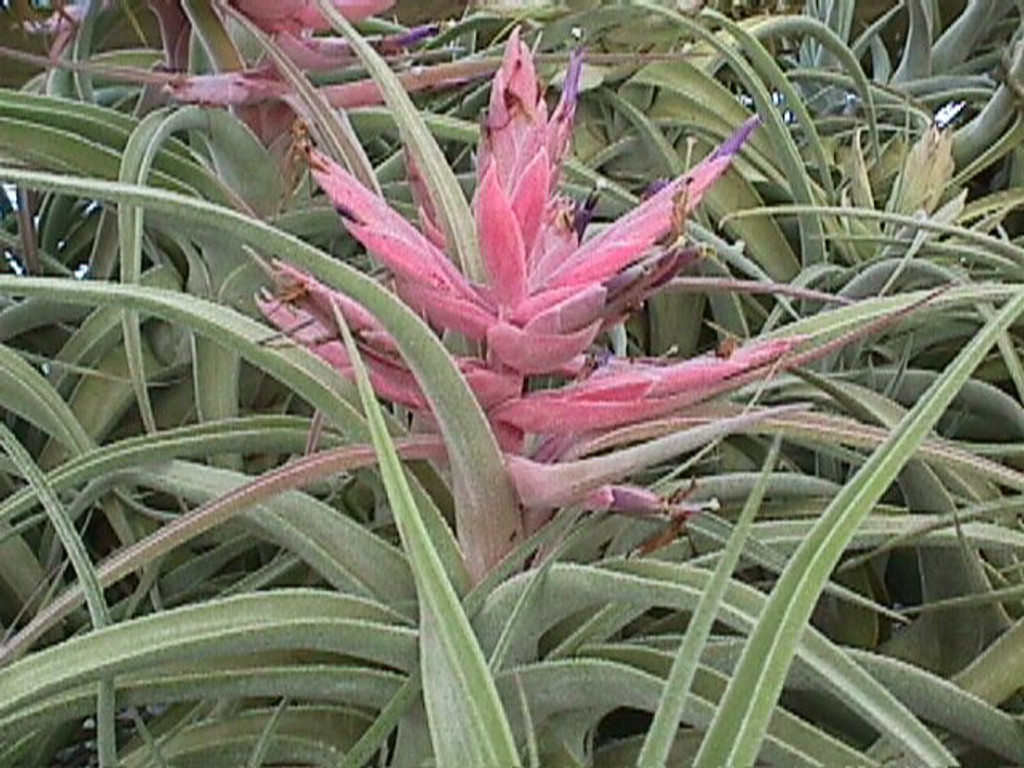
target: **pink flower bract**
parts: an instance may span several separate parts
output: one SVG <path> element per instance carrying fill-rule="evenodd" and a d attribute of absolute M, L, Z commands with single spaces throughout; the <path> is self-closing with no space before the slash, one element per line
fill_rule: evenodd
<path fill-rule="evenodd" d="M 794 339 L 747 345 L 726 356 L 709 356 L 680 361 L 617 358 L 594 349 L 603 330 L 627 317 L 697 255 L 684 246 L 684 223 L 714 182 L 723 174 L 757 122 L 750 119 L 712 155 L 592 237 L 584 237 L 593 204 L 577 205 L 557 192 L 561 164 L 569 144 L 583 57 L 572 56 L 560 100 L 549 114 L 528 47 L 513 33 L 494 81 L 479 154 L 473 214 L 486 279 L 474 283 L 457 268 L 445 250 L 445 237 L 416 165 L 409 161 L 410 179 L 421 218 L 418 228 L 331 159 L 311 149 L 310 171 L 337 210 L 347 231 L 389 271 L 392 287 L 405 302 L 436 329 L 459 333 L 482 353 L 455 360 L 489 418 L 516 483 L 532 463 L 558 462 L 581 437 L 663 417 L 728 389 L 754 372 L 768 373 L 800 340 Z M 262 310 L 272 323 L 335 367 L 350 372 L 351 363 L 340 341 L 334 318 L 339 311 L 355 333 L 377 395 L 421 413 L 421 423 L 432 423 L 426 400 L 382 325 L 355 303 L 292 267 L 280 266 L 279 277 L 291 299 L 262 301 Z M 610 484 L 576 500 L 612 507 L 658 509 L 657 499 L 649 493 Z"/>
<path fill-rule="evenodd" d="M 319 9 L 317 0 L 232 0 L 235 6 L 265 31 L 273 33 L 282 32 L 297 34 L 329 29 L 330 25 Z M 348 20 L 357 21 L 386 10 L 394 4 L 394 0 L 334 0 L 333 6 Z"/>
<path fill-rule="evenodd" d="M 622 319 L 623 307 L 610 302 L 610 291 L 628 291 L 629 268 L 654 255 L 651 268 L 678 261 L 679 226 L 723 172 L 756 121 L 749 121 L 723 148 L 594 237 L 584 241 L 575 225 L 574 205 L 555 191 L 561 160 L 567 145 L 581 68 L 580 56 L 573 56 L 561 101 L 550 118 L 536 79 L 528 49 L 514 33 L 495 81 L 485 127 L 474 212 L 487 283 L 475 285 L 459 272 L 438 243 L 438 236 L 427 237 L 330 159 L 314 151 L 311 155 L 312 173 L 337 208 L 349 232 L 394 273 L 397 292 L 437 327 L 457 331 L 473 341 L 485 342 L 490 363 L 528 375 L 556 371 L 586 351 L 605 327 Z M 632 292 L 631 303 L 637 306 L 655 286 L 646 281 L 650 269 L 635 273 L 632 283 L 644 285 L 644 290 Z M 428 222 L 428 233 L 438 229 Z"/>

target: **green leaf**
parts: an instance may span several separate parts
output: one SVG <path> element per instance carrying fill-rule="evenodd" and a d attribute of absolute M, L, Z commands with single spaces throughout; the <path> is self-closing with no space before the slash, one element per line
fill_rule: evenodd
<path fill-rule="evenodd" d="M 192 335 L 193 385 L 197 416 L 200 422 L 233 418 L 239 415 L 238 401 L 241 370 L 241 361 L 238 354 L 221 346 L 208 338 Z M 226 468 L 238 469 L 242 466 L 240 459 L 222 456 L 213 460 Z"/>
<path fill-rule="evenodd" d="M 125 675 L 165 665 L 281 649 L 321 651 L 344 654 L 405 670 L 412 668 L 416 660 L 416 631 L 397 622 L 395 614 L 378 603 L 319 590 L 278 590 L 211 601 L 113 625 L 86 635 L 78 636 L 0 669 L 0 719 L 15 715 L 25 707 L 112 674 Z"/>
<path fill-rule="evenodd" d="M 597 566 L 555 563 L 545 577 L 539 600 L 530 601 L 530 609 L 510 654 L 513 659 L 535 652 L 530 645 L 558 623 L 573 615 L 590 615 L 601 606 L 622 605 L 642 611 L 656 607 L 692 612 L 707 589 L 712 574 L 689 564 L 633 559 L 608 561 Z M 933 739 L 926 728 L 884 687 L 814 627 L 808 627 L 799 639 L 797 653 L 805 668 L 813 672 L 816 687 L 837 698 L 884 735 L 904 748 Z M 501 633 L 507 616 L 518 603 L 520 591 L 529 588 L 530 573 L 511 578 L 492 592 L 474 623 L 484 648 L 490 648 Z M 729 584 L 717 619 L 737 632 L 750 633 L 767 603 L 766 595 L 734 578 Z"/>
<path fill-rule="evenodd" d="M 448 451 L 456 501 L 457 531 L 469 572 L 478 579 L 497 561 L 518 537 L 521 527 L 519 508 L 493 433 L 479 404 L 448 352 L 428 326 L 396 297 L 371 278 L 302 241 L 271 226 L 233 210 L 161 190 L 17 169 L 0 168 L 0 177 L 33 186 L 145 206 L 175 218 L 194 228 L 202 227 L 231 234 L 258 249 L 269 251 L 352 297 L 375 315 L 392 335 L 431 404 Z M 353 425 L 351 408 L 343 400 L 329 394 L 350 390 L 344 379 L 304 350 L 272 349 L 260 342 L 268 338 L 262 327 L 229 310 L 182 295 L 176 299 L 155 301 L 180 321 L 182 314 L 170 308 L 177 300 L 199 310 L 203 327 L 189 326 L 218 339 L 223 328 L 209 321 L 225 312 L 236 323 L 246 325 L 242 347 L 236 347 L 244 358 L 276 362 L 268 371 L 293 384 L 300 369 L 320 377 L 326 373 L 335 383 L 313 396 L 296 386 L 298 392 L 341 424 Z M 69 301 L 88 302 L 86 294 L 103 296 L 136 308 L 145 291 L 82 285 L 69 280 L 62 283 L 0 278 L 0 290 L 13 295 L 55 291 Z"/>
<path fill-rule="evenodd" d="M 453 586 L 448 579 L 411 492 L 405 473 L 386 428 L 381 408 L 377 401 L 351 332 L 336 308 L 335 315 L 356 374 L 356 379 L 387 494 L 415 580 L 420 603 L 420 671 L 435 757 L 439 768 L 454 768 L 458 766 L 513 766 L 520 764 L 511 730 L 486 661 Z"/>
<path fill-rule="evenodd" d="M 82 587 L 93 628 L 100 629 L 110 625 L 111 618 L 97 574 L 82 540 L 71 518 L 44 474 L 29 454 L 6 425 L 0 422 L 0 445 L 11 458 L 40 501 L 72 565 L 74 573 Z M 117 765 L 115 725 L 115 699 L 113 675 L 100 680 L 97 698 L 97 732 L 101 768 L 112 768 Z"/>
<path fill-rule="evenodd" d="M 969 377 L 999 337 L 1024 311 L 1024 291 L 1015 295 L 957 356 L 885 441 L 835 497 L 811 532 L 794 554 L 772 592 L 765 609 L 749 639 L 719 711 L 701 747 L 697 762 L 702 765 L 745 764 L 755 761 L 769 720 L 780 694 L 799 641 L 823 587 L 856 530 L 940 418 Z M 928 764 L 954 764 L 956 758 L 936 739 L 926 740 L 908 739 L 915 758 Z"/>
<path fill-rule="evenodd" d="M 409 678 L 394 672 L 352 665 L 298 663 L 284 664 L 273 661 L 270 654 L 255 654 L 242 658 L 220 658 L 190 662 L 186 667 L 164 669 L 123 676 L 118 682 L 118 704 L 124 707 L 141 707 L 150 705 L 246 698 L 255 696 L 299 698 L 316 702 L 328 702 L 363 708 L 382 708 L 406 685 Z M 50 696 L 37 704 L 28 705 L 0 722 L 0 736 L 7 740 L 27 731 L 32 724 L 65 722 L 88 717 L 96 699 L 89 686 L 72 688 L 67 694 Z"/>
<path fill-rule="evenodd" d="M 758 483 L 750 494 L 726 546 L 720 557 L 707 589 L 693 614 L 686 633 L 674 660 L 637 764 L 642 768 L 657 768 L 667 762 L 670 749 L 676 737 L 687 697 L 694 679 L 702 652 L 720 608 L 730 577 L 742 554 L 744 542 L 764 497 L 770 475 L 780 453 L 780 442 L 777 438 L 766 460 Z"/>
<path fill-rule="evenodd" d="M 156 153 L 165 139 L 171 135 L 177 126 L 188 127 L 196 122 L 195 110 L 184 110 L 177 112 L 169 108 L 150 113 L 131 134 L 121 158 L 118 179 L 122 182 L 143 185 L 147 182 Z M 148 384 L 142 346 L 140 319 L 137 313 L 128 311 L 122 314 L 122 328 L 128 370 L 144 426 L 151 433 L 157 430 L 152 404 L 148 392 Z M 117 216 L 120 251 L 120 276 L 122 284 L 138 284 L 141 278 L 143 255 L 143 210 L 135 205 L 126 204 L 118 207 Z"/>
<path fill-rule="evenodd" d="M 833 56 L 835 61 L 842 65 L 855 84 L 864 106 L 864 115 L 871 139 L 872 153 L 876 157 L 880 150 L 876 109 L 873 89 L 857 57 L 844 42 L 848 35 L 840 36 L 829 26 L 810 15 L 787 14 L 778 16 L 766 15 L 756 20 L 756 26 L 750 31 L 759 40 L 770 37 L 790 38 L 803 35 L 812 37 Z M 839 11 L 851 11 L 853 6 L 838 6 Z"/>
<path fill-rule="evenodd" d="M 99 161 L 105 178 L 116 178 L 118 159 L 137 123 L 135 119 L 114 110 L 91 104 L 48 96 L 0 90 L 0 156 L 4 156 L 5 148 L 21 162 L 34 155 L 48 168 L 66 168 L 81 173 Z M 183 143 L 174 139 L 162 147 L 156 156 L 154 180 L 157 185 L 186 192 L 193 191 L 215 202 L 240 207 L 231 191 L 212 173 L 198 162 Z M 52 131 L 56 143 L 40 142 L 41 132 Z M 99 159 L 91 156 L 99 148 Z"/>
<path fill-rule="evenodd" d="M 62 447 L 75 454 L 93 447 L 93 442 L 66 403 L 43 376 L 9 347 L 0 345 L 0 405 L 27 420 L 58 441 Z"/>
<path fill-rule="evenodd" d="M 317 0 L 320 10 L 336 29 L 344 35 L 378 86 L 388 107 L 393 113 L 403 141 L 413 156 L 426 184 L 440 223 L 457 257 L 461 270 L 473 281 L 484 282 L 486 275 L 479 249 L 472 212 L 446 159 L 416 107 L 387 63 L 344 17 L 330 0 Z"/>
<path fill-rule="evenodd" d="M 274 496 L 273 501 L 253 505 L 243 513 L 244 519 L 264 536 L 297 555 L 337 590 L 364 597 L 387 600 L 408 611 L 404 604 L 412 601 L 413 589 L 407 565 L 396 548 L 347 516 L 339 513 L 320 500 L 298 491 L 289 491 Z M 166 461 L 151 469 L 133 467 L 125 461 L 131 455 L 168 453 L 167 446 L 160 452 L 155 444 L 130 452 L 107 452 L 105 464 L 114 464 L 114 458 L 123 469 L 111 474 L 132 484 L 168 493 L 197 504 L 207 504 L 228 496 L 252 482 L 253 478 L 239 473 L 178 460 Z M 78 463 L 75 474 L 81 479 L 85 461 Z M 93 467 L 100 463 L 98 454 L 90 463 Z M 62 471 L 62 481 L 68 476 Z"/>
<path fill-rule="evenodd" d="M 772 138 L 774 147 L 781 157 L 781 162 L 794 199 L 803 204 L 812 205 L 820 201 L 822 194 L 811 182 L 798 149 L 787 127 L 772 102 L 770 93 L 757 71 L 736 48 L 723 42 L 698 22 L 650 0 L 638 0 L 637 5 L 663 17 L 695 36 L 698 40 L 726 60 L 757 105 L 757 113 L 765 122 L 764 129 Z M 803 216 L 799 218 L 804 265 L 825 262 L 823 221 L 821 217 Z M 729 22 L 716 13 L 711 19 L 721 25 Z M 728 24 L 729 31 L 735 31 L 732 24 Z"/>
<path fill-rule="evenodd" d="M 817 176 L 828 200 L 834 200 L 836 195 L 830 167 L 817 127 L 801 95 L 786 76 L 774 56 L 765 47 L 760 40 L 727 16 L 709 8 L 702 11 L 702 16 L 707 18 L 727 32 L 737 41 L 739 49 L 750 62 L 757 74 L 770 85 L 772 89 L 782 95 L 788 108 L 794 113 L 796 123 L 806 137 L 807 147 L 817 167 Z"/>
<path fill-rule="evenodd" d="M 372 458 L 372 450 L 356 446 L 296 460 L 234 489 L 230 485 L 224 495 L 196 510 L 165 525 L 146 538 L 119 551 L 102 564 L 98 574 L 105 586 L 144 566 L 253 505 L 302 484 L 366 465 Z M 398 554 L 353 520 L 335 515 L 334 526 L 311 505 L 296 501 L 300 508 L 290 512 L 291 523 L 302 528 L 290 533 L 284 520 L 276 527 L 287 543 L 293 543 L 324 571 L 325 577 L 341 585 L 372 585 L 373 591 L 402 600 L 408 582 L 401 568 Z M 27 625 L 0 647 L 0 664 L 23 653 L 28 646 L 81 602 L 82 592 L 72 588 L 61 593 L 44 607 Z M 125 455 L 113 451 L 90 465 L 95 467 L 109 461 L 108 468 L 124 466 Z M 345 542 L 326 557 L 317 553 L 318 546 L 330 546 L 335 538 Z M 136 458 L 155 448 L 158 455 L 169 446 L 137 446 Z M 70 473 L 60 478 L 65 482 L 83 479 Z M 429 497 L 425 497 L 425 509 L 436 515 L 429 505 Z M 195 484 L 185 484 L 174 489 L 191 489 Z M 309 537 L 320 539 L 313 545 L 307 544 Z M 262 522 L 269 527 L 274 528 L 272 519 Z M 290 506 L 289 499 L 284 497 L 284 506 Z M 85 462 L 74 470 L 81 472 Z"/>

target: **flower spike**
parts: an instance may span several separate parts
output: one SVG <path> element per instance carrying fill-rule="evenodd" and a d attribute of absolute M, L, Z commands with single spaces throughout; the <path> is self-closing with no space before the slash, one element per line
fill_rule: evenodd
<path fill-rule="evenodd" d="M 407 165 L 421 226 L 415 226 L 333 161 L 311 149 L 308 156 L 311 173 L 336 208 L 344 228 L 390 271 L 393 290 L 436 329 L 457 332 L 478 346 L 455 361 L 489 418 L 528 517 L 553 503 L 583 503 L 592 507 L 634 512 L 680 511 L 669 501 L 606 478 L 589 488 L 555 489 L 533 481 L 566 461 L 583 441 L 626 427 L 662 418 L 785 364 L 801 338 L 749 344 L 727 354 L 681 361 L 617 358 L 595 350 L 603 331 L 624 319 L 699 254 L 681 243 L 685 220 L 724 173 L 758 122 L 749 120 L 723 145 L 685 175 L 665 183 L 634 210 L 585 240 L 597 203 L 596 192 L 578 206 L 556 191 L 562 162 L 569 147 L 582 73 L 582 53 L 572 54 L 559 101 L 550 113 L 528 48 L 516 30 L 511 35 L 494 81 L 480 146 L 473 214 L 485 270 L 483 282 L 473 282 L 453 264 L 415 162 Z M 368 312 L 293 268 L 281 266 L 282 296 L 259 304 L 267 318 L 290 337 L 347 374 L 353 368 L 334 326 L 337 311 L 351 325 L 377 395 L 415 411 L 420 429 L 434 424 L 418 382 L 397 354 L 395 342 Z"/>

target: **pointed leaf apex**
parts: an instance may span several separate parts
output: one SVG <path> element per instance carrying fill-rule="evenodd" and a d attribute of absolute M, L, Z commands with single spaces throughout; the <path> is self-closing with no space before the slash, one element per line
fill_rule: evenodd
<path fill-rule="evenodd" d="M 582 49 L 576 49 L 571 54 L 568 68 L 563 86 L 561 100 L 568 106 L 574 105 L 578 98 L 582 75 L 583 57 L 583 53 Z"/>
<path fill-rule="evenodd" d="M 527 45 L 520 40 L 518 26 L 513 31 L 507 44 L 501 66 L 496 73 L 489 111 L 498 125 L 507 122 L 507 113 L 517 106 L 533 119 L 536 112 L 538 100 L 540 96 L 536 71 L 531 53 Z"/>
<path fill-rule="evenodd" d="M 743 125 L 721 144 L 713 155 L 709 160 L 725 158 L 730 158 L 735 156 L 754 130 L 761 124 L 761 120 L 759 116 L 755 115 L 743 123 Z"/>

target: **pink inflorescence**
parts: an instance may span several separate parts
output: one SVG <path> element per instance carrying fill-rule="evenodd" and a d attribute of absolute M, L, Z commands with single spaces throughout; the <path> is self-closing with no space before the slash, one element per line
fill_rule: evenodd
<path fill-rule="evenodd" d="M 312 174 L 335 206 L 347 231 L 390 271 L 394 291 L 434 328 L 458 333 L 481 350 L 479 356 L 457 358 L 458 365 L 489 418 L 503 450 L 520 460 L 557 461 L 576 439 L 665 416 L 722 391 L 725 383 L 762 368 L 766 373 L 792 349 L 795 341 L 777 341 L 741 347 L 729 356 L 708 356 L 679 361 L 622 359 L 594 349 L 604 331 L 623 320 L 695 257 L 695 252 L 683 244 L 683 225 L 709 188 L 724 173 L 757 122 L 750 119 L 715 152 L 688 173 L 664 184 L 637 208 L 585 239 L 594 203 L 578 205 L 558 193 L 558 177 L 570 140 L 583 59 L 573 55 L 559 102 L 549 114 L 528 47 L 513 33 L 494 81 L 480 148 L 473 212 L 485 275 L 481 282 L 472 281 L 456 267 L 446 251 L 444 234 L 414 163 L 409 174 L 420 212 L 420 227 L 415 226 L 333 161 L 312 149 L 309 157 Z M 281 264 L 278 277 L 294 300 L 264 300 L 260 308 L 274 325 L 342 371 L 351 371 L 351 362 L 340 340 L 333 314 L 338 310 L 354 331 L 378 396 L 417 411 L 430 423 L 429 405 L 383 326 L 354 302 L 296 269 Z M 533 384 L 540 376 L 562 385 L 538 390 Z M 618 488 L 605 501 L 628 496 L 634 507 L 637 498 Z"/>

